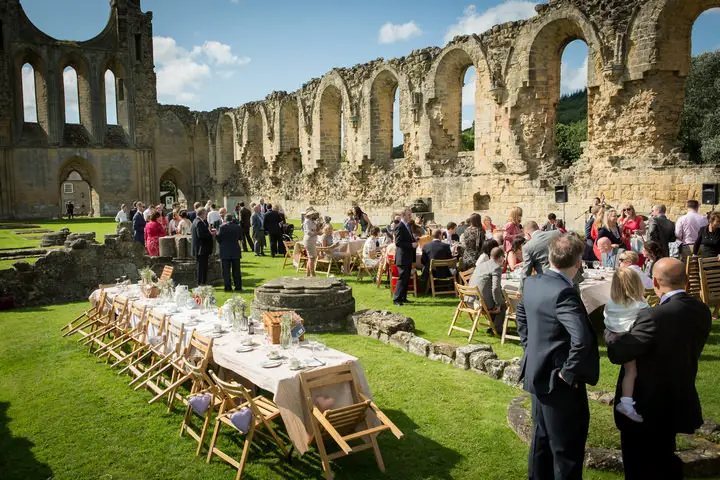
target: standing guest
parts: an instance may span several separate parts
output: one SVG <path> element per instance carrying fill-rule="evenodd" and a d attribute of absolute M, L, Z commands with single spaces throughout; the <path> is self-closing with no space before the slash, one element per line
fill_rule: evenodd
<path fill-rule="evenodd" d="M 352 232 L 356 231 L 357 227 L 357 222 L 354 216 L 354 212 L 352 209 L 347 212 L 347 217 L 344 221 L 343 226 L 344 230 L 349 231 L 347 232 Z"/>
<path fill-rule="evenodd" d="M 427 282 L 429 276 L 431 260 L 447 260 L 452 258 L 451 246 L 442 242 L 442 229 L 435 229 L 432 234 L 432 240 L 422 247 L 421 262 L 423 266 L 422 279 Z M 434 277 L 443 279 L 453 277 L 449 267 L 436 267 L 433 272 Z"/>
<path fill-rule="evenodd" d="M 221 218 L 221 222 L 223 222 L 227 214 L 227 210 L 225 207 L 221 207 L 218 212 L 220 214 Z"/>
<path fill-rule="evenodd" d="M 545 273 L 551 266 L 549 258 L 549 247 L 552 240 L 562 235 L 558 230 L 546 231 L 540 231 L 538 224 L 534 221 L 530 221 L 525 224 L 524 233 L 529 239 L 522 249 L 523 262 L 520 268 L 521 286 L 525 284 L 526 278 L 531 276 L 533 271 L 537 274 Z"/>
<path fill-rule="evenodd" d="M 160 222 L 161 216 L 159 212 L 155 211 L 151 215 L 145 227 L 144 237 L 145 241 L 145 245 L 149 256 L 156 257 L 160 255 L 159 244 L 159 238 L 166 236 L 166 231 Z"/>
<path fill-rule="evenodd" d="M 488 309 L 493 323 L 493 328 L 489 328 L 487 333 L 496 335 L 502 331 L 506 312 L 506 306 L 501 284 L 502 271 L 502 267 L 505 261 L 505 255 L 503 249 L 499 247 L 494 247 L 490 253 L 489 259 L 484 261 L 476 267 L 469 282 L 470 287 L 477 286 L 484 301 Z"/>
<path fill-rule="evenodd" d="M 252 214 L 251 210 L 246 207 L 244 202 L 240 202 L 239 204 L 241 208 L 240 211 L 240 225 L 242 229 L 242 236 L 243 248 L 246 253 L 251 249 L 254 250 L 254 244 L 250 233 L 251 229 L 251 218 Z"/>
<path fill-rule="evenodd" d="M 643 217 L 637 215 L 633 205 L 627 204 L 623 209 L 621 217 L 618 221 L 619 226 L 624 239 L 626 249 L 631 249 L 630 240 L 633 235 L 644 235 L 646 228 Z"/>
<path fill-rule="evenodd" d="M 669 256 L 669 243 L 676 241 L 675 230 L 675 224 L 666 217 L 666 206 L 662 204 L 657 204 L 652 207 L 651 217 L 648 222 L 647 231 L 649 240 L 657 242 L 660 246 L 664 257 Z"/>
<path fill-rule="evenodd" d="M 158 204 L 155 208 L 155 211 L 160 214 L 160 216 L 157 221 L 158 221 L 165 230 L 167 233 L 167 227 L 168 221 L 166 217 L 164 216 L 163 212 L 163 208 L 164 208 L 162 204 Z"/>
<path fill-rule="evenodd" d="M 625 251 L 622 247 L 618 247 L 612 244 L 610 239 L 606 237 L 600 237 L 597 242 L 597 246 L 600 253 L 599 259 L 603 267 L 611 269 L 616 269 L 619 264 L 619 257 Z"/>
<path fill-rule="evenodd" d="M 171 235 L 175 233 L 173 231 L 171 234 L 171 229 L 170 222 L 177 216 L 177 212 L 179 212 L 180 206 L 179 202 L 174 202 L 172 206 L 172 209 L 167 213 L 166 217 L 167 221 L 166 226 L 167 224 L 168 234 Z"/>
<path fill-rule="evenodd" d="M 174 235 L 177 233 L 177 229 L 179 222 L 179 210 L 176 206 L 170 213 L 170 220 L 168 221 L 167 228 L 168 235 Z"/>
<path fill-rule="evenodd" d="M 192 210 L 187 212 L 187 216 L 190 221 L 192 222 L 195 220 L 196 216 L 196 211 L 201 207 L 201 203 L 199 202 L 194 202 Z"/>
<path fill-rule="evenodd" d="M 693 246 L 693 254 L 695 255 L 702 254 L 702 258 L 718 257 L 720 261 L 720 212 L 712 212 L 709 217 L 709 221 L 708 225 L 701 227 L 698 233 L 697 238 Z"/>
<path fill-rule="evenodd" d="M 261 213 L 262 208 L 259 204 L 254 207 L 254 212 L 251 217 L 252 234 L 254 247 L 254 252 L 255 256 L 264 256 L 264 250 L 265 236 L 263 226 L 263 217 Z"/>
<path fill-rule="evenodd" d="M 215 203 L 212 203 L 208 212 L 207 216 L 207 220 L 209 225 L 215 227 L 213 228 L 218 228 L 222 222 L 222 218 L 219 212 Z"/>
<path fill-rule="evenodd" d="M 278 212 L 274 210 L 271 204 L 268 204 L 267 208 L 269 208 L 263 217 L 263 227 L 269 238 L 271 255 L 274 258 L 276 254 L 285 255 L 284 246 L 282 239 L 282 229 L 280 223 L 280 216 Z"/>
<path fill-rule="evenodd" d="M 649 289 L 653 288 L 652 277 L 645 273 L 639 265 L 638 267 L 639 256 L 636 252 L 630 251 L 623 251 L 618 257 L 620 268 L 628 268 L 637 272 L 642 281 L 644 288 Z"/>
<path fill-rule="evenodd" d="M 232 292 L 232 283 L 234 283 L 235 287 L 235 291 L 242 291 L 241 274 L 240 264 L 241 254 L 240 241 L 242 232 L 240 226 L 234 222 L 232 213 L 225 216 L 224 222 L 217 231 L 216 237 L 219 249 L 219 253 L 224 283 L 224 292 Z M 233 282 L 231 282 L 231 271 Z"/>
<path fill-rule="evenodd" d="M 399 274 L 394 294 L 393 303 L 399 306 L 408 303 L 407 296 L 407 292 L 411 273 L 412 265 L 415 263 L 417 243 L 414 235 L 409 224 L 412 213 L 409 207 L 406 207 L 401 214 L 401 221 L 398 225 L 395 231 L 395 244 L 396 248 L 395 257 L 395 265 L 397 266 Z"/>
<path fill-rule="evenodd" d="M 496 229 L 496 227 L 492 222 L 492 221 L 491 217 L 487 216 L 485 216 L 482 221 L 482 227 L 485 233 L 485 239 L 488 239 L 492 237 Z"/>
<path fill-rule="evenodd" d="M 485 239 L 481 221 L 481 216 L 475 213 L 470 216 L 468 220 L 469 225 L 461 237 L 460 242 L 463 248 L 463 258 L 462 256 L 463 271 L 473 267 L 476 263 L 481 252 L 481 248 Z"/>
<path fill-rule="evenodd" d="M 207 281 L 207 277 L 209 258 L 213 250 L 213 237 L 215 230 L 210 228 L 207 221 L 207 210 L 204 208 L 199 208 L 196 213 L 198 214 L 193 222 L 191 233 L 192 237 L 192 252 L 196 259 L 196 263 L 197 279 L 198 285 L 205 285 Z"/>
<path fill-rule="evenodd" d="M 74 205 L 72 201 L 68 201 L 66 205 L 66 212 L 69 220 L 74 218 Z"/>
<path fill-rule="evenodd" d="M 460 237 L 457 232 L 457 224 L 453 222 L 449 222 L 446 226 L 446 230 L 443 233 L 443 239 L 448 241 L 452 243 L 460 241 Z"/>
<path fill-rule="evenodd" d="M 143 212 L 143 215 L 146 222 L 149 220 L 150 214 L 154 212 L 155 210 L 155 206 L 153 205 L 148 205 Z"/>
<path fill-rule="evenodd" d="M 675 229 L 675 238 L 681 242 L 681 260 L 684 262 L 686 258 L 692 255 L 694 246 L 697 240 L 700 229 L 708 225 L 708 220 L 705 216 L 698 213 L 699 205 L 698 200 L 688 200 L 686 205 L 687 207 L 687 214 L 678 218 Z"/>
<path fill-rule="evenodd" d="M 138 242 L 144 245 L 145 241 L 144 233 L 145 229 L 146 221 L 144 217 L 144 207 L 143 203 L 139 201 L 137 204 L 137 211 L 133 218 L 133 235 L 134 241 Z"/>
<path fill-rule="evenodd" d="M 179 235 L 192 235 L 192 223 L 188 217 L 188 213 L 185 209 L 181 209 L 178 214 L 179 219 L 176 224 L 176 229 L 175 233 Z"/>
<path fill-rule="evenodd" d="M 306 277 L 315 276 L 315 267 L 317 256 L 317 245 L 318 229 L 320 228 L 317 222 L 321 215 L 312 207 L 309 207 L 305 212 L 305 218 L 303 222 L 302 227 L 304 233 L 303 244 L 307 253 L 308 259 L 306 263 Z"/>
<path fill-rule="evenodd" d="M 116 223 L 128 221 L 128 209 L 126 205 L 127 204 L 122 204 L 115 218 Z"/>
<path fill-rule="evenodd" d="M 603 226 L 598 230 L 597 239 L 595 243 L 595 253 L 597 258 L 599 259 L 602 253 L 597 246 L 598 241 L 602 238 L 608 238 L 613 248 L 618 248 L 622 247 L 625 248 L 625 244 L 622 227 L 618 223 L 618 217 L 615 209 L 608 209 L 605 213 L 603 220 Z"/>
<path fill-rule="evenodd" d="M 235 222 L 239 225 L 241 224 L 241 217 L 240 212 L 242 208 L 241 202 L 237 202 L 233 211 L 233 217 Z"/>
<path fill-rule="evenodd" d="M 503 235 L 504 244 L 503 247 L 505 252 L 509 252 L 512 247 L 512 242 L 515 237 L 524 235 L 523 231 L 523 227 L 521 223 L 523 212 L 520 207 L 514 207 L 510 212 L 508 222 L 505 227 Z"/>
<path fill-rule="evenodd" d="M 682 461 L 676 456 L 676 434 L 681 433 L 692 434 L 703 422 L 701 406 L 695 385 L 699 359 L 710 332 L 712 320 L 708 307 L 685 292 L 686 278 L 684 265 L 678 259 L 664 258 L 656 263 L 653 273 L 654 290 L 660 301 L 659 305 L 640 314 L 631 329 L 625 334 L 609 339 L 607 350 L 611 363 L 623 365 L 632 360 L 636 360 L 637 372 L 634 391 L 635 410 L 644 417 L 642 423 L 633 422 L 622 414 L 615 413 L 615 422 L 621 433 L 622 458 L 626 479 L 665 479 L 672 480 L 684 478 Z M 622 367 L 617 384 L 615 403 L 619 403 L 625 371 Z"/>
<path fill-rule="evenodd" d="M 563 234 L 568 233 L 566 229 L 565 224 L 563 219 L 557 219 L 557 224 L 556 222 L 557 230 L 559 231 Z"/>
<path fill-rule="evenodd" d="M 644 268 L 648 276 L 652 277 L 653 268 L 656 262 L 662 258 L 662 251 L 659 244 L 653 241 L 648 241 L 644 243 L 643 250 L 643 255 L 645 259 Z"/>
<path fill-rule="evenodd" d="M 586 384 L 595 385 L 599 378 L 599 355 L 596 336 L 583 303 L 571 280 L 580 271 L 584 246 L 582 241 L 574 235 L 566 234 L 553 237 L 549 246 L 549 260 L 551 268 L 542 274 L 527 278 L 523 296 L 516 309 L 518 330 L 524 352 L 521 363 L 521 376 L 524 380 L 524 389 L 531 394 L 532 403 L 533 435 L 528 464 L 528 477 L 532 479 L 581 479 L 585 447 L 589 424 L 589 412 Z"/>
<path fill-rule="evenodd" d="M 132 204 L 132 208 L 131 208 L 127 218 L 128 218 L 129 222 L 133 220 L 138 210 L 138 204 L 142 202 L 138 201 L 134 201 Z"/>
<path fill-rule="evenodd" d="M 263 198 L 262 197 L 259 201 L 260 211 L 261 214 L 265 214 L 267 211 L 267 206 Z"/>
<path fill-rule="evenodd" d="M 590 207 L 590 215 L 585 224 L 585 228 L 584 229 L 586 246 L 584 255 L 583 256 L 583 260 L 591 261 L 594 259 L 594 255 L 592 251 L 594 244 L 594 239 L 592 235 L 593 229 L 594 224 L 596 220 L 596 217 L 600 209 L 600 205 L 594 205 Z"/>
<path fill-rule="evenodd" d="M 475 266 L 477 267 L 482 263 L 490 259 L 491 250 L 501 245 L 493 238 L 490 239 L 485 241 L 482 246 L 480 256 L 479 256 Z M 521 236 L 517 238 L 522 238 Z"/>
<path fill-rule="evenodd" d="M 542 230 L 545 231 L 557 230 L 558 228 L 556 215 L 554 213 L 550 213 L 547 218 L 548 218 L 548 221 L 543 225 Z"/>
<path fill-rule="evenodd" d="M 353 207 L 354 217 L 357 223 L 361 229 L 361 234 L 365 234 L 367 232 L 368 228 L 372 226 L 369 216 L 357 205 Z"/>
<path fill-rule="evenodd" d="M 363 263 L 366 267 L 371 269 L 376 268 L 379 264 L 380 260 L 378 257 L 378 252 L 382 247 L 378 247 L 377 240 L 380 233 L 380 228 L 374 225 L 369 231 L 370 235 L 365 242 L 362 253 Z"/>
<path fill-rule="evenodd" d="M 522 249 L 523 251 L 523 246 L 526 242 L 525 237 L 516 237 L 512 243 L 512 248 L 510 252 L 508 252 L 507 259 L 507 268 L 509 271 L 513 271 L 517 268 L 522 265 L 523 256 Z"/>

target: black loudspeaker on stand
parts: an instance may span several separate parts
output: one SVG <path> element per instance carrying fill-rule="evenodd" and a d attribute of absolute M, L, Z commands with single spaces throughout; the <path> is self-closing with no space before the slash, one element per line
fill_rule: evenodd
<path fill-rule="evenodd" d="M 567 186 L 563 185 L 561 186 L 555 186 L 555 202 L 562 204 L 563 208 L 563 222 L 565 222 L 565 227 L 568 228 L 567 221 L 565 211 L 565 205 L 568 201 L 568 197 Z"/>
<path fill-rule="evenodd" d="M 718 204 L 718 184 L 714 184 L 704 183 L 702 186 L 702 204 L 705 205 L 713 205 L 713 206 Z"/>

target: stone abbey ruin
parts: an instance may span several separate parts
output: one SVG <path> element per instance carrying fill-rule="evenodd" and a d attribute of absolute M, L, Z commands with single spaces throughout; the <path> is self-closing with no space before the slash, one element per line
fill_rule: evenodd
<path fill-rule="evenodd" d="M 604 193 L 612 205 L 631 200 L 642 213 L 654 202 L 667 203 L 671 215 L 679 214 L 686 199 L 699 197 L 702 182 L 717 183 L 719 168 L 689 163 L 677 140 L 691 55 L 691 32 L 694 20 L 705 10 L 720 6 L 720 0 L 555 0 L 536 6 L 537 14 L 528 20 L 497 25 L 490 31 L 455 38 L 443 48 L 429 47 L 396 59 L 379 59 L 349 68 L 337 68 L 291 92 L 272 92 L 263 100 L 207 112 L 193 112 L 184 106 L 158 105 L 153 61 L 152 14 L 141 12 L 140 0 L 112 0 L 109 23 L 97 37 L 83 42 L 55 40 L 38 30 L 25 15 L 19 0 L 0 0 L 0 218 L 48 218 L 60 214 L 61 182 L 74 170 L 93 187 L 95 214 L 113 215 L 122 202 L 158 200 L 161 180 L 171 180 L 190 202 L 212 198 L 229 203 L 263 197 L 296 218 L 308 204 L 338 219 L 352 203 L 358 203 L 381 222 L 398 206 L 428 197 L 438 220 L 461 220 L 474 210 L 502 221 L 512 206 L 523 206 L 527 218 L 541 218 L 549 211 L 561 211 L 554 198 L 554 185 L 568 185 L 567 219 L 574 228 L 593 197 Z M 580 38 L 588 45 L 588 139 L 581 159 L 571 167 L 560 167 L 555 141 L 555 108 L 560 96 L 561 55 L 566 44 Z M 471 65 L 476 68 L 474 152 L 460 152 L 461 100 L 464 74 Z M 78 76 L 80 124 L 65 123 L 62 73 L 72 65 Z M 35 75 L 37 122 L 24 122 L 21 68 L 30 63 Z M 118 125 L 106 125 L 104 74 L 108 69 L 115 75 Z M 393 99 L 399 88 L 400 125 L 404 138 L 404 159 L 392 159 Z"/>

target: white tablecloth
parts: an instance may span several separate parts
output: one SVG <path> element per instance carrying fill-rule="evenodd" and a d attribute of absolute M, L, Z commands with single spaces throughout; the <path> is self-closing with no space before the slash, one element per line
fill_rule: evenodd
<path fill-rule="evenodd" d="M 604 306 L 610 298 L 611 279 L 607 278 L 603 280 L 591 279 L 587 278 L 580 285 L 580 295 L 588 313 L 592 312 L 598 308 Z M 502 285 L 503 289 L 510 293 L 515 293 L 519 291 L 520 287 L 520 281 L 516 279 L 508 279 L 502 278 Z"/>
<path fill-rule="evenodd" d="M 362 251 L 365 243 L 365 239 L 360 239 L 356 240 L 341 240 L 337 242 L 337 248 L 333 252 L 343 259 L 343 269 L 347 272 L 348 267 L 351 263 L 352 257 Z M 299 241 L 295 243 L 297 246 L 293 252 L 293 265 L 297 267 L 300 259 L 302 246 L 304 245 L 302 241 Z M 320 245 L 318 242 L 318 248 Z"/>
<path fill-rule="evenodd" d="M 297 450 L 302 454 L 307 451 L 310 434 L 312 430 L 300 383 L 299 372 L 290 370 L 288 362 L 278 367 L 266 369 L 260 365 L 267 360 L 267 349 L 263 345 L 263 335 L 261 331 L 253 337 L 256 348 L 250 352 L 239 353 L 235 350 L 242 345 L 242 335 L 231 332 L 214 339 L 211 359 L 219 366 L 237 374 L 261 388 L 274 394 L 273 400 L 278 406 L 287 431 Z M 197 330 L 199 334 L 207 335 L 213 332 L 215 324 L 222 321 L 214 311 L 202 314 L 198 309 L 176 309 L 172 306 L 166 305 L 159 299 L 149 299 L 137 296 L 138 290 L 134 289 L 122 294 L 117 287 L 106 289 L 109 303 L 118 294 L 129 298 L 132 305 L 144 305 L 151 309 L 170 315 L 170 321 L 174 324 L 191 322 L 195 316 L 201 322 L 197 325 L 185 327 L 185 345 L 189 340 L 193 330 Z M 351 364 L 360 382 L 360 387 L 365 395 L 372 399 L 371 392 L 362 367 L 357 358 L 330 348 L 326 348 L 316 354 L 317 358 L 326 363 L 328 367 L 347 363 Z M 312 392 L 314 396 L 321 395 L 335 398 L 335 408 L 352 404 L 354 399 L 348 385 L 326 387 Z M 303 361 L 311 360 L 312 352 L 305 344 L 297 351 L 297 358 Z M 91 300 L 97 299 L 101 291 L 97 290 L 90 296 Z M 131 321 L 135 327 L 139 319 L 131 317 Z M 288 357 L 291 351 L 283 352 Z"/>

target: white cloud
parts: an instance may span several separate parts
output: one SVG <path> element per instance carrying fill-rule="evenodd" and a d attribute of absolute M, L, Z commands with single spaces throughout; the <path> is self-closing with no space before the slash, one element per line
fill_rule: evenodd
<path fill-rule="evenodd" d="M 68 66 L 63 72 L 65 107 L 65 119 L 66 123 L 76 124 L 80 123 L 78 83 L 76 70 Z"/>
<path fill-rule="evenodd" d="M 477 33 L 482 33 L 490 29 L 495 25 L 511 21 L 515 21 L 525 19 L 532 17 L 536 14 L 535 7 L 536 2 L 531 2 L 515 0 L 508 0 L 503 3 L 488 9 L 479 14 L 475 5 L 469 5 L 464 11 L 462 16 L 457 19 L 457 23 L 451 25 L 444 37 L 445 42 L 448 42 L 458 35 L 463 35 Z"/>
<path fill-rule="evenodd" d="M 247 65 L 251 59 L 247 57 L 239 57 L 233 54 L 231 46 L 215 41 L 206 41 L 200 46 L 195 46 L 189 50 L 179 46 L 173 38 L 156 36 L 153 41 L 157 78 L 157 90 L 159 96 L 169 97 L 172 101 L 189 102 L 195 99 L 196 92 L 200 90 L 205 80 L 213 75 L 213 67 L 222 66 L 223 70 L 218 73 L 221 78 L 229 78 L 233 73 L 228 68 Z"/>
<path fill-rule="evenodd" d="M 37 122 L 36 94 L 34 72 L 32 68 L 29 64 L 25 64 L 22 69 L 22 84 L 23 96 L 24 118 L 24 122 Z"/>
<path fill-rule="evenodd" d="M 580 67 L 576 69 L 569 67 L 567 63 L 563 62 L 561 65 L 561 94 L 570 93 L 587 88 L 588 66 L 588 59 L 586 56 L 585 59 Z"/>
<path fill-rule="evenodd" d="M 467 119 L 462 121 L 462 130 L 466 130 L 472 127 L 473 121 L 472 119 Z"/>
<path fill-rule="evenodd" d="M 378 40 L 380 44 L 389 44 L 407 40 L 413 37 L 422 35 L 422 31 L 413 20 L 403 24 L 393 24 L 389 22 L 385 23 L 379 30 Z"/>

